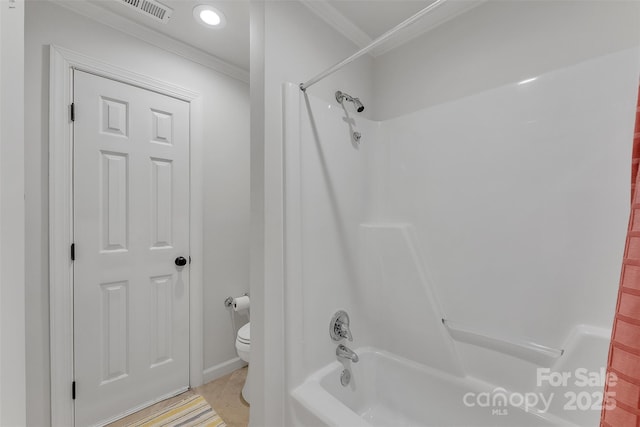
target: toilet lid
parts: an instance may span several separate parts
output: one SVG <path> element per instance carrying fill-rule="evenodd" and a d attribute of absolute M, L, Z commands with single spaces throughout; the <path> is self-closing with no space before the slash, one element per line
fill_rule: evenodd
<path fill-rule="evenodd" d="M 247 324 L 241 327 L 238 332 L 237 336 L 238 340 L 242 342 L 249 343 L 250 341 L 250 323 L 247 323 Z"/>

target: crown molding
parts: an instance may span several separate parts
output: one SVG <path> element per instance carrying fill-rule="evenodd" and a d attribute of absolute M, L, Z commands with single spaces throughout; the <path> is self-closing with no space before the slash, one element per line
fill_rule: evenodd
<path fill-rule="evenodd" d="M 371 51 L 369 55 L 376 57 L 384 54 L 400 46 L 458 16 L 478 6 L 488 0 L 450 0 L 442 4 L 418 22 L 396 34 L 388 41 Z M 303 5 L 337 31 L 351 41 L 359 48 L 364 48 L 374 40 L 370 37 L 359 27 L 332 6 L 325 0 L 299 0 Z"/>
<path fill-rule="evenodd" d="M 229 63 L 217 57 L 157 31 L 143 26 L 133 21 L 87 1 L 73 1 L 69 2 L 56 0 L 47 0 L 75 13 L 86 17 L 143 41 L 154 46 L 177 55 L 238 80 L 249 83 L 249 71 Z"/>

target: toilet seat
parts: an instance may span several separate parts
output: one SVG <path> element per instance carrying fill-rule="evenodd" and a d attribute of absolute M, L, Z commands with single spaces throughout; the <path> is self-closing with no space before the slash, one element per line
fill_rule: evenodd
<path fill-rule="evenodd" d="M 239 330 L 237 334 L 237 341 L 244 344 L 250 344 L 250 323 L 245 324 L 247 325 L 242 326 Z"/>

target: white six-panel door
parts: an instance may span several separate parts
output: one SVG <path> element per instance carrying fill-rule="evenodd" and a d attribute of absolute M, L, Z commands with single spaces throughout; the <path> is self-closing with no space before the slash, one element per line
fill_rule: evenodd
<path fill-rule="evenodd" d="M 74 366 L 76 386 L 75 414 L 76 426 L 95 425 L 162 397 L 187 389 L 189 383 L 189 265 L 178 267 L 174 261 L 181 256 L 188 259 L 189 237 L 189 104 L 174 98 L 83 72 L 74 71 L 74 237 L 76 257 L 74 263 Z"/>

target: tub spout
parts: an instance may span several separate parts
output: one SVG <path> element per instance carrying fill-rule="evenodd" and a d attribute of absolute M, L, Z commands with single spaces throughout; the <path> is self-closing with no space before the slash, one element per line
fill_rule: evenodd
<path fill-rule="evenodd" d="M 355 352 L 344 345 L 340 344 L 337 348 L 336 351 L 336 355 L 338 358 L 347 359 L 351 360 L 353 363 L 357 363 L 359 361 L 359 357 L 358 356 Z"/>

